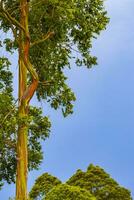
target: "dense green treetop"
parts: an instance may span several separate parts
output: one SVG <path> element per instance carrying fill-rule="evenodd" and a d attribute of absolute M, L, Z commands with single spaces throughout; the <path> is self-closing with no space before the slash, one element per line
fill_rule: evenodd
<path fill-rule="evenodd" d="M 131 194 L 129 190 L 119 185 L 115 180 L 111 178 L 109 174 L 106 173 L 103 169 L 98 166 L 95 166 L 91 164 L 87 169 L 86 173 L 81 170 L 77 170 L 77 171 L 65 184 L 61 184 L 60 180 L 46 173 L 39 177 L 36 181 L 29 195 L 31 199 L 32 200 L 36 200 L 40 197 L 41 200 L 44 200 L 44 197 L 46 197 L 45 199 L 49 200 L 53 199 L 58 200 L 58 198 L 62 196 L 64 197 L 60 199 L 66 200 L 67 196 L 67 200 L 71 200 L 71 191 L 79 191 L 78 193 L 81 195 L 80 188 L 83 189 L 88 192 L 91 196 L 90 198 L 95 197 L 96 200 L 132 200 Z M 83 195 L 80 199 L 84 200 Z M 72 186 L 74 188 L 72 188 L 68 186 Z M 84 196 L 85 196 L 86 199 L 86 193 Z M 87 198 L 88 200 L 88 196 L 87 194 Z"/>
<path fill-rule="evenodd" d="M 95 166 L 91 164 L 87 169 L 87 171 L 85 172 L 78 170 L 67 182 L 67 184 L 75 186 L 78 186 L 85 189 L 89 191 L 95 196 L 97 200 L 132 200 L 131 196 L 130 191 L 119 185 L 115 180 L 111 178 L 109 174 L 106 173 L 103 169 L 98 166 Z"/>
<path fill-rule="evenodd" d="M 73 58 L 77 66 L 85 66 L 90 68 L 97 63 L 96 57 L 91 55 L 90 51 L 92 47 L 92 40 L 98 36 L 101 31 L 105 29 L 109 19 L 107 18 L 103 0 L 40 0 L 31 0 L 29 3 L 29 19 L 30 41 L 30 60 L 39 77 L 39 84 L 36 93 L 38 100 L 47 102 L 55 109 L 61 108 L 64 117 L 73 112 L 73 103 L 75 100 L 75 95 L 66 83 L 67 78 L 64 73 L 64 68 L 71 68 L 73 62 L 69 63 Z M 16 169 L 16 141 L 18 125 L 18 115 L 17 100 L 13 99 L 13 92 L 14 89 L 12 84 L 13 76 L 10 69 L 10 65 L 8 60 L 0 55 L 0 126 L 0 153 L 0 180 L 6 181 L 9 183 L 14 181 Z M 43 157 L 40 143 L 42 138 L 44 140 L 49 136 L 50 126 L 50 122 L 48 118 L 42 116 L 41 110 L 32 106 L 29 110 L 29 115 L 28 119 L 20 119 L 28 123 L 29 129 L 28 133 L 29 141 L 28 145 L 29 151 L 29 170 L 33 169 L 38 167 Z M 0 43 L 0 48 L 5 48 L 9 53 L 13 53 L 18 50 L 19 42 L 19 30 L 23 30 L 23 28 L 19 22 L 20 16 L 20 9 L 19 0 L 2 0 L 0 3 L 0 30 L 5 33 L 12 33 L 11 37 L 4 38 Z M 29 72 L 28 77 L 28 82 L 31 82 L 31 75 Z M 75 56 L 75 51 L 77 51 L 77 56 Z"/>

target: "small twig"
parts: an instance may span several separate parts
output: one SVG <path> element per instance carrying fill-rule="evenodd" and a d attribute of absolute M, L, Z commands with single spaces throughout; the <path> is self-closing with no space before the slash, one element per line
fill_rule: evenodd
<path fill-rule="evenodd" d="M 81 53 L 76 49 L 75 49 L 68 44 L 67 45 L 68 47 L 74 51 L 78 53 Z"/>

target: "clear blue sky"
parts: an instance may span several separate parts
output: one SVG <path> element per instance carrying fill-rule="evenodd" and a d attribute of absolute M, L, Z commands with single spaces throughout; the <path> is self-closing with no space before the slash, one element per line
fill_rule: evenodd
<path fill-rule="evenodd" d="M 103 167 L 114 178 L 122 185 L 130 189 L 134 193 L 134 158 L 133 154 L 134 150 L 134 25 L 134 13 L 134 0 L 107 0 L 105 3 L 109 15 L 111 19 L 106 31 L 104 31 L 98 39 L 94 43 L 92 52 L 98 57 L 99 65 L 90 70 L 83 68 L 79 69 L 75 67 L 71 71 L 67 72 L 69 79 L 69 84 L 73 89 L 77 97 L 77 101 L 75 103 L 74 114 L 65 119 L 62 116 L 60 112 L 56 112 L 43 105 L 44 114 L 48 113 L 52 121 L 52 130 L 50 138 L 45 143 L 43 146 L 45 158 L 40 168 L 40 171 L 30 173 L 29 178 L 29 188 L 33 185 L 35 178 L 43 172 L 49 172 L 64 181 L 68 179 L 78 168 L 85 170 L 90 163 Z M 0 192 L 0 198 L 7 200 L 13 193 L 14 186 L 7 186 Z"/>

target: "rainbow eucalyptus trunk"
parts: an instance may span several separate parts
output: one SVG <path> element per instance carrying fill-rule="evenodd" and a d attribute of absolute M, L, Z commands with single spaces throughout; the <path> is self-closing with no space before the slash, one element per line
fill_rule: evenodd
<path fill-rule="evenodd" d="M 19 122 L 18 131 L 17 150 L 17 166 L 16 185 L 16 200 L 27 200 L 27 174 L 28 162 L 27 143 L 27 132 L 28 128 L 26 123 L 26 119 L 28 115 L 27 110 L 27 106 L 22 98 L 27 87 L 27 70 L 25 66 L 23 57 L 23 53 L 26 54 L 26 51 L 25 51 L 27 44 L 27 39 L 23 30 L 20 30 L 19 41 Z M 25 0 L 22 0 L 20 4 L 20 12 L 21 10 L 20 17 L 20 21 L 21 25 L 25 28 L 26 31 L 26 26 L 28 26 L 28 19 L 27 21 L 28 15 L 27 11 L 28 13 L 27 5 Z M 28 53 L 27 55 L 24 56 L 28 56 Z"/>
<path fill-rule="evenodd" d="M 20 0 L 20 22 L 21 26 L 25 29 L 21 29 L 19 35 L 19 92 L 18 90 L 19 96 L 19 108 L 18 112 L 19 118 L 18 130 L 17 147 L 17 162 L 16 183 L 16 200 L 26 200 L 28 199 L 27 190 L 27 185 L 28 165 L 28 156 L 27 141 L 28 125 L 27 121 L 28 117 L 28 109 L 30 100 L 32 97 L 37 87 L 38 83 L 38 77 L 31 64 L 29 61 L 30 35 L 29 37 L 28 20 L 29 6 L 27 0 Z M 28 87 L 27 82 L 27 74 L 28 70 L 32 77 L 32 82 Z"/>

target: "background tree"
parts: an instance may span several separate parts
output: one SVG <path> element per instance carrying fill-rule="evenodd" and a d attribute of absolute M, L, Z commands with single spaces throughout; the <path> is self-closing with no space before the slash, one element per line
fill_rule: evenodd
<path fill-rule="evenodd" d="M 77 171 L 65 184 L 61 184 L 60 180 L 56 179 L 56 177 L 51 176 L 46 173 L 41 176 L 36 180 L 34 185 L 29 195 L 31 200 L 36 200 L 40 197 L 41 200 L 45 199 L 46 200 L 52 199 L 59 200 L 57 199 L 63 195 L 62 199 L 66 199 L 67 196 L 69 200 L 73 199 L 71 193 L 71 191 L 75 191 L 75 190 L 75 189 L 81 193 L 79 189 L 83 189 L 91 195 L 93 195 L 89 198 L 95 197 L 96 200 L 132 200 L 131 194 L 129 190 L 119 185 L 115 180 L 111 178 L 109 174 L 106 173 L 103 169 L 98 166 L 91 165 L 90 164 L 85 173 L 81 170 L 77 170 Z M 87 197 L 88 200 L 88 195 L 85 194 L 85 198 Z M 84 198 L 82 197 L 78 199 L 80 199 L 84 200 Z M 48 181 L 48 177 L 52 177 L 49 179 Z M 74 188 L 72 188 L 68 186 L 72 186 Z"/>
<path fill-rule="evenodd" d="M 8 33 L 12 32 L 12 36 L 4 39 L 0 42 L 1 48 L 5 48 L 5 50 L 13 54 L 16 49 L 18 52 L 19 74 L 19 78 L 18 82 L 19 86 L 18 99 L 18 106 L 15 106 L 16 101 L 12 95 L 12 91 L 16 88 L 12 88 L 12 76 L 10 68 L 8 72 L 4 75 L 8 79 L 8 73 L 10 73 L 10 88 L 9 97 L 4 100 L 4 96 L 1 96 L 3 100 L 7 105 L 7 109 L 4 114 L 5 118 L 1 116 L 2 119 L 0 133 L 3 143 L 0 149 L 1 151 L 1 158 L 2 163 L 0 166 L 1 170 L 0 179 L 9 182 L 15 181 L 15 175 L 17 170 L 16 183 L 16 200 L 27 200 L 27 168 L 31 169 L 38 168 L 42 158 L 40 139 L 45 140 L 49 136 L 50 123 L 47 117 L 43 117 L 40 109 L 28 106 L 35 92 L 39 101 L 43 100 L 47 102 L 55 109 L 61 108 L 64 117 L 73 112 L 73 102 L 75 98 L 74 94 L 68 86 L 66 82 L 67 78 L 64 73 L 64 68 L 70 68 L 70 60 L 74 58 L 77 66 L 87 66 L 89 69 L 93 65 L 97 64 L 96 57 L 90 55 L 90 51 L 93 38 L 100 34 L 100 31 L 106 28 L 108 21 L 103 5 L 103 0 L 67 0 L 63 1 L 55 0 L 40 1 L 34 0 L 29 1 L 25 0 L 0 0 L 0 28 L 4 33 Z M 74 49 L 79 52 L 79 57 L 74 57 L 73 53 Z M 3 141 L 3 134 L 5 139 Z M 4 103 L 1 106 L 3 107 Z"/>

